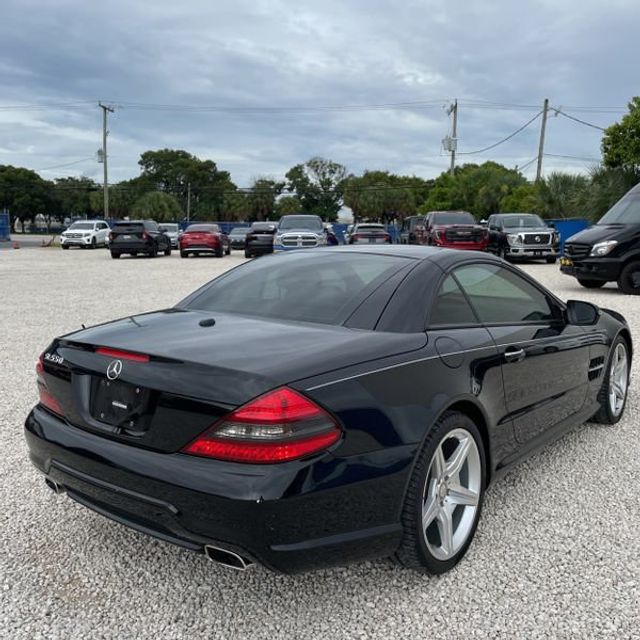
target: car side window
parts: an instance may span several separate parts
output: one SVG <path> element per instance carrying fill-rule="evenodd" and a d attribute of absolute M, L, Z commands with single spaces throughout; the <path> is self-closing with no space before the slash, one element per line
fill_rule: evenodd
<path fill-rule="evenodd" d="M 157 223 L 155 221 L 149 220 L 150 221 L 145 221 L 144 226 L 147 230 L 156 232 L 159 230 L 158 227 Z"/>
<path fill-rule="evenodd" d="M 429 319 L 429 326 L 433 328 L 438 326 L 447 327 L 459 325 L 470 325 L 479 324 L 476 317 L 460 287 L 454 278 L 449 274 L 442 283 L 433 304 Z"/>
<path fill-rule="evenodd" d="M 545 294 L 519 275 L 499 265 L 485 264 L 474 264 L 460 267 L 454 271 L 456 279 L 467 295 L 480 321 L 486 324 L 517 324 L 531 322 L 549 321 L 554 319 L 553 310 Z"/>

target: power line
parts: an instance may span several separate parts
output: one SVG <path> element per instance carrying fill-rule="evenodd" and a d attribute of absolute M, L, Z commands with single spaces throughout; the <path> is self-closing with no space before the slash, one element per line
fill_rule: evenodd
<path fill-rule="evenodd" d="M 458 152 L 459 155 L 470 155 L 482 153 L 486 151 L 490 150 L 506 142 L 514 137 L 533 123 L 542 113 L 540 110 L 534 117 L 529 120 L 523 125 L 506 137 L 495 143 L 484 148 L 472 151 L 466 152 Z"/>
<path fill-rule="evenodd" d="M 584 125 L 604 132 L 605 128 L 595 124 L 586 121 L 575 117 L 566 113 L 558 108 L 553 108 L 556 113 L 564 117 L 576 122 Z"/>
<path fill-rule="evenodd" d="M 33 170 L 36 171 L 44 171 L 53 169 L 62 168 L 82 163 L 91 160 L 96 159 L 92 156 L 80 159 L 72 162 L 61 164 L 40 168 Z"/>
<path fill-rule="evenodd" d="M 548 157 L 571 159 L 583 161 L 594 162 L 600 162 L 601 158 L 567 155 L 548 153 L 543 154 Z"/>

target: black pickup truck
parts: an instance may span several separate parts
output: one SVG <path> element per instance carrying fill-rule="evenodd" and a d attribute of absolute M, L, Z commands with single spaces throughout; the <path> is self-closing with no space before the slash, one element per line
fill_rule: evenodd
<path fill-rule="evenodd" d="M 640 184 L 633 188 L 620 200 L 594 225 L 572 236 L 565 242 L 563 255 L 560 261 L 561 272 L 575 277 L 581 285 L 587 288 L 598 288 L 613 280 L 624 294 L 640 295 Z"/>

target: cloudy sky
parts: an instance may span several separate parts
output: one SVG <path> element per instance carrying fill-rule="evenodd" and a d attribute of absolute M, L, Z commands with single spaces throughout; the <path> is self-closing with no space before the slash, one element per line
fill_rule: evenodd
<path fill-rule="evenodd" d="M 640 9 L 637 0 L 410 0 L 395 2 L 379 0 L 232 0 L 134 1 L 2 0 L 0 27 L 0 163 L 34 168 L 48 179 L 72 174 L 102 178 L 94 154 L 101 144 L 101 99 L 117 108 L 110 118 L 110 182 L 136 176 L 138 155 L 148 149 L 181 148 L 214 161 L 242 187 L 258 176 L 281 177 L 290 166 L 319 154 L 345 164 L 354 173 L 374 168 L 431 178 L 449 165 L 440 143 L 451 127 L 445 108 L 453 98 L 459 98 L 459 151 L 475 151 L 503 139 L 538 113 L 545 97 L 569 114 L 603 127 L 620 118 L 630 96 L 640 93 L 637 62 Z M 549 118 L 546 152 L 574 158 L 545 157 L 545 169 L 586 170 L 599 155 L 600 131 L 559 116 Z M 461 162 L 492 160 L 522 167 L 536 156 L 540 119 L 516 137 L 486 153 L 459 157 Z M 536 171 L 533 162 L 524 173 L 530 176 Z"/>

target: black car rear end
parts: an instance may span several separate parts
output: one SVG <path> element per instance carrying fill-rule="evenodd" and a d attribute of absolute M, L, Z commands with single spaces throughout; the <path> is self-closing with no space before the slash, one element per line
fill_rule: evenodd
<path fill-rule="evenodd" d="M 114 223 L 109 236 L 109 243 L 110 253 L 113 258 L 118 258 L 123 254 L 137 255 L 144 254 L 155 257 L 160 250 L 169 256 L 171 252 L 171 240 L 165 233 L 161 232 L 156 222 L 152 220 L 142 221 L 122 221 Z"/>
<path fill-rule="evenodd" d="M 270 253 L 273 253 L 273 246 L 274 238 L 277 228 L 276 223 L 270 222 L 254 222 L 249 232 L 246 236 L 245 247 L 245 257 L 250 258 Z"/>

